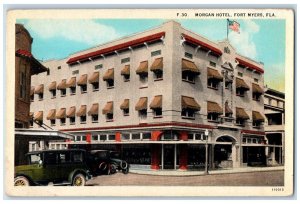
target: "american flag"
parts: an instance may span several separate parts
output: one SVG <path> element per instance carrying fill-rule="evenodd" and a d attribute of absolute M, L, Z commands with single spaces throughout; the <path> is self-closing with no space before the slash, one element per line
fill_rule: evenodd
<path fill-rule="evenodd" d="M 232 30 L 238 33 L 240 33 L 240 29 L 239 31 L 240 27 L 240 24 L 237 22 L 233 20 L 229 20 L 228 18 L 228 27 Z"/>

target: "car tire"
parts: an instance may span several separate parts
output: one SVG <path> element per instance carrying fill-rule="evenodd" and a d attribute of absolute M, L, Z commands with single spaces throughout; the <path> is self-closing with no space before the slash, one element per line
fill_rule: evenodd
<path fill-rule="evenodd" d="M 117 171 L 117 166 L 114 164 L 110 164 L 109 172 L 109 176 L 111 174 L 115 174 Z"/>
<path fill-rule="evenodd" d="M 129 167 L 127 167 L 127 168 L 122 170 L 122 171 L 124 174 L 128 174 L 129 172 Z"/>
<path fill-rule="evenodd" d="M 122 170 L 126 170 L 128 166 L 127 162 L 125 161 L 121 161 L 121 162 L 120 166 Z"/>
<path fill-rule="evenodd" d="M 72 182 L 72 186 L 85 186 L 86 182 L 85 176 L 83 174 L 80 173 L 76 174 L 73 178 Z"/>
<path fill-rule="evenodd" d="M 29 181 L 26 177 L 22 176 L 19 176 L 15 178 L 14 181 L 14 186 L 30 186 L 30 182 Z"/>

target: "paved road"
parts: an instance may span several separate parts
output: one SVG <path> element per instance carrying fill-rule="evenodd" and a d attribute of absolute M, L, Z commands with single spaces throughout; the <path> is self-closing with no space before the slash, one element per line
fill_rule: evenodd
<path fill-rule="evenodd" d="M 88 185 L 95 186 L 117 186 L 128 185 L 133 186 L 137 185 L 146 186 L 284 186 L 284 171 L 269 171 L 267 172 L 256 172 L 242 173 L 226 174 L 199 176 L 187 176 L 183 177 L 169 176 L 143 175 L 138 174 L 130 173 L 126 175 L 122 173 L 118 173 L 113 175 L 105 175 L 99 176 L 87 182 Z"/>

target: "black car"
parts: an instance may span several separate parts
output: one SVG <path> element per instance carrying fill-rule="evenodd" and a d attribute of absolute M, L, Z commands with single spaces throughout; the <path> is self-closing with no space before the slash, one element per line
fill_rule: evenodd
<path fill-rule="evenodd" d="M 103 174 L 107 174 L 108 175 L 116 173 L 118 171 L 122 171 L 126 175 L 129 171 L 129 165 L 126 161 L 121 159 L 119 153 L 114 151 L 104 150 L 91 150 L 88 154 L 88 164 L 92 174 L 95 176 Z"/>

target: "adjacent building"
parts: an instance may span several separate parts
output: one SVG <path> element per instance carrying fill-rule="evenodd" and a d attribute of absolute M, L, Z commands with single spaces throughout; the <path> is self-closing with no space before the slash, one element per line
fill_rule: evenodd
<path fill-rule="evenodd" d="M 284 154 L 285 150 L 284 146 L 285 136 L 284 130 L 285 124 L 285 94 L 276 90 L 270 88 L 266 88 L 264 96 L 265 116 L 267 120 L 265 124 L 265 131 L 269 146 L 270 145 L 274 145 L 269 147 L 269 152 L 268 150 L 269 158 L 269 163 L 272 165 L 279 165 L 284 164 Z"/>
<path fill-rule="evenodd" d="M 67 143 L 71 146 L 86 146 L 93 149 L 108 149 L 120 151 L 125 159 L 134 166 L 143 168 L 162 169 L 187 169 L 208 167 L 213 168 L 239 167 L 247 165 L 264 164 L 267 160 L 267 140 L 264 128 L 264 69 L 262 64 L 237 53 L 234 47 L 226 40 L 219 42 L 213 42 L 184 28 L 178 22 L 170 21 L 156 28 L 75 53 L 64 59 L 47 61 L 42 64 L 50 70 L 47 72 L 32 76 L 32 84 L 34 92 L 31 96 L 31 111 L 34 115 L 36 120 L 52 128 L 77 135 L 76 140 Z M 48 148 L 55 148 L 57 143 L 51 142 Z M 34 128 L 39 127 L 33 123 Z"/>

